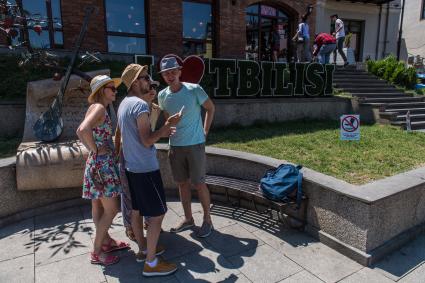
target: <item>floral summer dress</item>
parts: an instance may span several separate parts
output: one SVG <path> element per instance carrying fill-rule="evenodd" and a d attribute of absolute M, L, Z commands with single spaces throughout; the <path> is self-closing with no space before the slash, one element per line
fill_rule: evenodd
<path fill-rule="evenodd" d="M 112 135 L 112 122 L 106 111 L 105 120 L 101 125 L 93 128 L 93 137 L 98 148 L 106 144 L 109 146 L 110 150 L 105 155 L 96 155 L 96 153 L 90 153 L 87 159 L 85 168 L 83 186 L 83 192 L 82 197 L 86 199 L 97 199 L 103 197 L 115 197 L 120 195 L 122 191 L 117 160 L 113 150 Z"/>

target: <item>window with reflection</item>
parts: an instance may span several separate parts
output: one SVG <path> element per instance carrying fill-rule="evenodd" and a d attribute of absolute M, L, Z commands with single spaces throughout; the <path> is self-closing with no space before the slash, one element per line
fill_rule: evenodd
<path fill-rule="evenodd" d="M 147 50 L 146 49 L 147 42 L 146 41 L 146 27 L 145 4 L 145 0 L 123 0 L 119 1 L 115 0 L 105 0 L 106 25 L 107 29 L 108 51 L 110 52 L 146 54 Z"/>
<path fill-rule="evenodd" d="M 63 37 L 61 13 L 61 5 L 60 0 L 23 0 L 22 3 L 23 8 L 28 14 L 28 30 L 30 43 L 33 48 L 63 48 Z M 15 4 L 15 1 L 9 1 Z"/>
<path fill-rule="evenodd" d="M 183 56 L 194 55 L 198 55 L 207 58 L 212 58 L 213 54 L 213 39 L 212 4 L 205 1 L 201 2 L 183 1 Z"/>
<path fill-rule="evenodd" d="M 287 61 L 289 54 L 290 44 L 290 40 L 288 40 L 290 28 L 289 25 L 289 17 L 285 12 L 271 6 L 259 4 L 255 4 L 246 8 L 246 14 L 245 18 L 246 28 L 246 39 L 247 39 L 245 51 L 246 59 L 253 60 L 272 61 L 273 51 L 276 52 L 278 61 Z"/>

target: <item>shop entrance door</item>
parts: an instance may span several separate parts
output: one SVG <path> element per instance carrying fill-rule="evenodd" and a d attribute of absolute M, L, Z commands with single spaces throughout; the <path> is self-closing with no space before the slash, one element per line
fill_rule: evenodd
<path fill-rule="evenodd" d="M 273 61 L 273 51 L 275 51 L 277 61 L 287 62 L 288 58 L 291 53 L 290 38 L 290 28 L 289 17 L 285 12 L 271 6 L 259 4 L 250 5 L 246 10 L 246 36 L 247 42 L 245 50 L 246 59 L 250 60 Z"/>

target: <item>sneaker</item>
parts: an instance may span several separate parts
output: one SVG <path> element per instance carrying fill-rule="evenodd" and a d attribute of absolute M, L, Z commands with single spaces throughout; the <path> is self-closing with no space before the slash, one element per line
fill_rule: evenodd
<path fill-rule="evenodd" d="M 197 237 L 204 238 L 208 237 L 212 232 L 214 229 L 213 225 L 209 223 L 204 221 L 202 225 L 197 234 Z"/>
<path fill-rule="evenodd" d="M 158 258 L 158 262 L 156 266 L 155 267 L 151 267 L 145 262 L 143 270 L 143 276 L 151 277 L 156 276 L 164 276 L 169 275 L 173 273 L 177 270 L 177 265 L 173 263 L 169 263 Z"/>
<path fill-rule="evenodd" d="M 173 228 L 170 229 L 170 232 L 173 233 L 178 233 L 188 229 L 194 226 L 194 220 L 193 218 L 189 221 L 184 221 L 180 223 L 177 227 Z"/>
<path fill-rule="evenodd" d="M 146 260 L 146 256 L 148 256 L 141 251 L 140 251 L 135 255 L 137 263 L 138 262 L 143 262 Z M 159 245 L 158 244 L 156 251 L 156 255 L 158 256 L 164 253 L 165 252 L 165 248 L 163 246 Z"/>

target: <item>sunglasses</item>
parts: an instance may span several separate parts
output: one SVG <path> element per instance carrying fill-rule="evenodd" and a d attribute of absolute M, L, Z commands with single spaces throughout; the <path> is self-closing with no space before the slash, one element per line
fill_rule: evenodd
<path fill-rule="evenodd" d="M 105 88 L 111 89 L 112 92 L 117 92 L 117 88 L 114 86 L 105 86 Z"/>
<path fill-rule="evenodd" d="M 140 76 L 137 78 L 138 80 L 143 79 L 149 82 L 151 79 L 149 75 L 144 75 L 146 76 Z"/>

